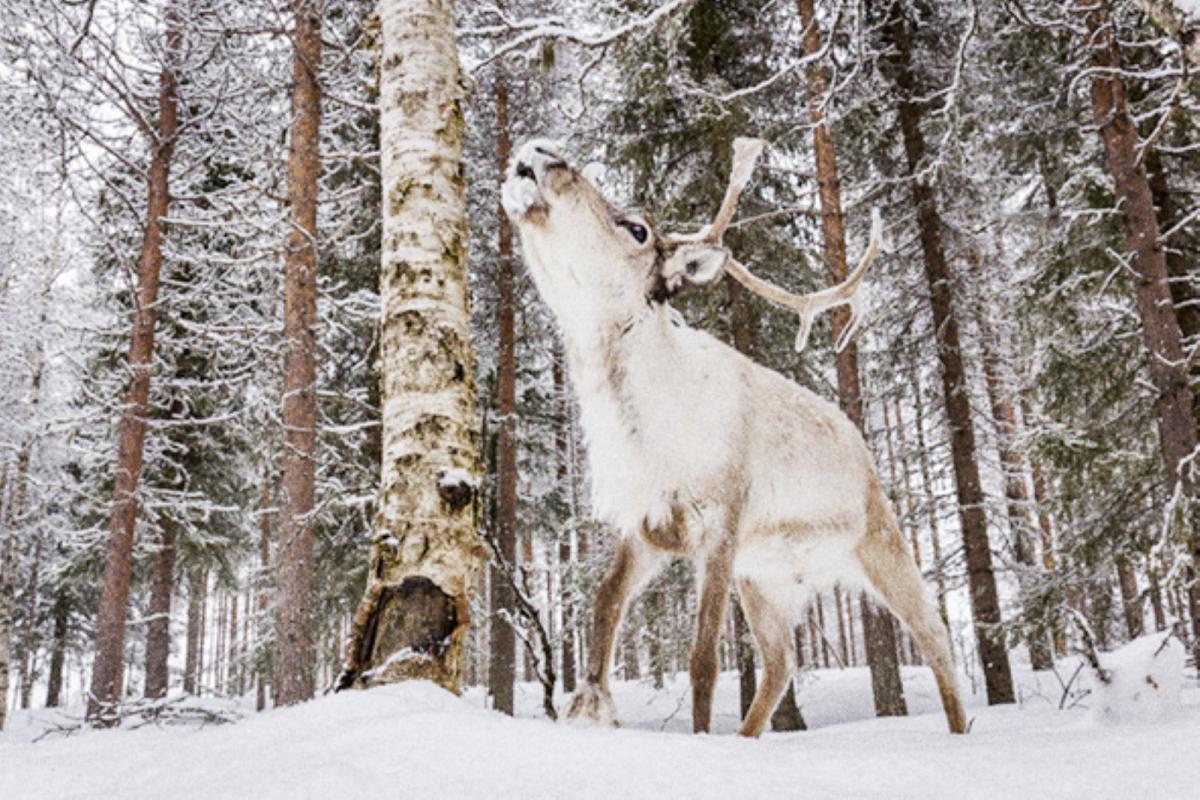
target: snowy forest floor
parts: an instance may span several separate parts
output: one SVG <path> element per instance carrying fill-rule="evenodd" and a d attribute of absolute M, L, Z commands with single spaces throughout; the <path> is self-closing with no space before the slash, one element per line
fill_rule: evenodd
<path fill-rule="evenodd" d="M 1200 738 L 1200 688 L 1192 675 L 1184 685 L 1181 708 L 1167 722 L 1102 725 L 1089 706 L 1083 677 L 1060 711 L 1062 688 L 1053 673 L 1017 672 L 1022 702 L 1018 705 L 988 708 L 979 694 L 968 697 L 972 733 L 960 738 L 947 734 L 929 670 L 906 666 L 904 680 L 910 717 L 875 719 L 866 668 L 807 672 L 797 695 L 810 731 L 767 734 L 756 742 L 730 735 L 738 723 L 737 674 L 721 675 L 712 736 L 690 736 L 687 674 L 680 674 L 659 691 L 645 682 L 616 683 L 613 694 L 626 728 L 604 729 L 558 725 L 540 717 L 540 688 L 532 684 L 519 684 L 517 720 L 483 709 L 483 692 L 476 687 L 459 699 L 425 682 L 326 696 L 300 706 L 253 714 L 232 725 L 149 725 L 133 730 L 57 733 L 32 741 L 70 716 L 53 710 L 17 712 L 0 740 L 0 798 L 289 798 L 730 798 L 780 796 L 819 798 L 1139 798 L 1200 798 L 1196 745 Z M 236 701 L 205 701 L 213 710 L 237 711 Z M 1058 670 L 1065 681 L 1074 670 L 1066 664 Z"/>

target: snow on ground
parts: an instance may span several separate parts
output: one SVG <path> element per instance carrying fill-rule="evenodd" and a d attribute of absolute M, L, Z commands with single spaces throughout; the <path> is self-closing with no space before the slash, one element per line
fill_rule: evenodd
<path fill-rule="evenodd" d="M 56 712 L 17 712 L 11 729 L 0 737 L 0 798 L 257 798 L 729 798 L 782 796 L 818 798 L 955 798 L 1120 798 L 1188 800 L 1200 797 L 1200 690 L 1190 678 L 1178 710 L 1166 722 L 1102 725 L 1076 692 L 1058 709 L 1062 688 L 1052 673 L 1019 673 L 1023 704 L 988 709 L 977 695 L 969 700 L 973 731 L 963 738 L 946 734 L 931 677 L 924 668 L 904 668 L 910 717 L 874 720 L 867 669 L 821 670 L 805 675 L 799 699 L 810 730 L 745 740 L 729 734 L 737 725 L 737 675 L 720 676 L 713 736 L 691 736 L 686 674 L 674 677 L 662 691 L 637 681 L 614 686 L 615 700 L 627 727 L 618 729 L 578 728 L 536 718 L 541 698 L 535 685 L 519 686 L 517 720 L 484 709 L 478 688 L 459 699 L 429 684 L 406 684 L 328 696 L 300 706 L 249 715 L 237 724 L 56 734 L 31 744 Z M 1067 681 L 1074 669 L 1066 664 L 1058 672 Z"/>

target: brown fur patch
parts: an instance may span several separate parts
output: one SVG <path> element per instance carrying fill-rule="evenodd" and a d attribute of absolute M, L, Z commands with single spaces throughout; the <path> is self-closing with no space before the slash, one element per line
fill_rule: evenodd
<path fill-rule="evenodd" d="M 640 534 L 641 538 L 653 547 L 680 555 L 686 555 L 690 548 L 687 533 L 686 515 L 681 506 L 677 504 L 671 507 L 672 515 L 670 521 L 655 527 L 651 527 L 643 520 Z"/>

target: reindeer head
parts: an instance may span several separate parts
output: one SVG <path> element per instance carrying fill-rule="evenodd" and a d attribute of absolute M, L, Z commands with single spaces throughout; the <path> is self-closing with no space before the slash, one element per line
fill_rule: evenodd
<path fill-rule="evenodd" d="M 704 284 L 719 278 L 730 253 L 720 245 L 698 244 L 682 245 L 662 237 L 647 214 L 615 208 L 585 176 L 571 167 L 553 144 L 535 139 L 518 150 L 501 193 L 505 209 L 520 231 L 527 262 L 542 295 L 565 324 L 564 316 L 585 316 L 590 324 L 609 318 L 618 320 L 645 307 L 646 303 L 660 304 L 688 284 Z"/>
<path fill-rule="evenodd" d="M 684 288 L 715 282 L 726 271 L 753 292 L 799 312 L 802 321 L 796 349 L 802 349 L 815 315 L 832 306 L 850 304 L 853 322 L 845 328 L 839 347 L 849 340 L 860 316 L 856 289 L 877 250 L 880 224 L 876 215 L 869 252 L 842 285 L 800 297 L 758 278 L 734 259 L 721 240 L 764 144 L 763 140 L 739 139 L 734 142 L 733 168 L 725 196 L 714 221 L 694 236 L 662 236 L 647 215 L 615 208 L 583 174 L 572 168 L 554 143 L 534 139 L 518 149 L 501 192 L 504 209 L 519 228 L 526 259 L 539 290 L 564 327 L 623 321 L 647 305 L 661 305 Z"/>

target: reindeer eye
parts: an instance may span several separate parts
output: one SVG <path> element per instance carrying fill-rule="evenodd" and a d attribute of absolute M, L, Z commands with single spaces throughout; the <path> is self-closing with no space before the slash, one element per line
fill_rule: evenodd
<path fill-rule="evenodd" d="M 637 223 L 627 220 L 621 220 L 616 224 L 628 230 L 635 240 L 640 244 L 644 244 L 647 239 L 648 233 L 645 227 Z"/>

